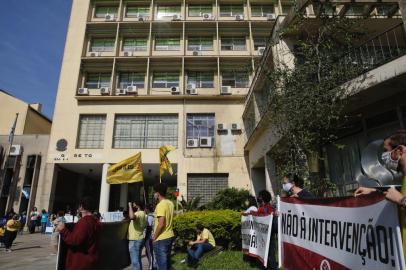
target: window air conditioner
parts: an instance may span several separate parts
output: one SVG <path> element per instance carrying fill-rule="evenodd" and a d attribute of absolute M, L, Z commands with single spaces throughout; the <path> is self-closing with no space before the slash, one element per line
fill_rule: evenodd
<path fill-rule="evenodd" d="M 268 21 L 273 20 L 277 19 L 276 18 L 276 15 L 272 13 L 270 14 L 266 14 L 267 19 Z"/>
<path fill-rule="evenodd" d="M 258 53 L 258 55 L 263 55 L 266 49 L 266 47 L 258 47 L 258 51 L 257 49 Z"/>
<path fill-rule="evenodd" d="M 203 20 L 214 20 L 214 16 L 213 15 L 208 13 L 205 13 L 203 15 L 202 14 Z"/>
<path fill-rule="evenodd" d="M 217 125 L 217 129 L 220 131 L 224 131 L 227 130 L 226 125 L 227 124 L 220 123 Z"/>
<path fill-rule="evenodd" d="M 228 95 L 232 93 L 231 86 L 221 86 L 221 94 L 224 95 Z"/>
<path fill-rule="evenodd" d="M 199 144 L 198 146 L 199 140 L 197 139 L 187 139 L 186 146 L 188 148 L 195 148 L 199 146 Z"/>
<path fill-rule="evenodd" d="M 196 88 L 196 84 L 194 83 L 188 83 L 186 89 L 187 93 L 191 95 L 197 95 L 198 93 Z"/>
<path fill-rule="evenodd" d="M 89 93 L 88 88 L 79 88 L 77 92 L 77 95 L 89 95 Z"/>
<path fill-rule="evenodd" d="M 171 87 L 171 90 L 172 94 L 176 94 L 180 93 L 180 88 L 178 87 Z"/>
<path fill-rule="evenodd" d="M 180 21 L 181 20 L 181 16 L 179 14 L 175 14 L 174 16 L 173 14 L 172 21 Z"/>
<path fill-rule="evenodd" d="M 212 147 L 212 137 L 200 137 L 199 143 L 200 147 L 208 147 L 208 148 Z"/>
<path fill-rule="evenodd" d="M 231 126 L 231 130 L 234 131 L 240 131 L 241 130 L 241 126 L 237 123 L 232 123 Z"/>
<path fill-rule="evenodd" d="M 123 55 L 126 57 L 130 57 L 133 56 L 133 52 L 131 51 L 124 51 Z"/>
<path fill-rule="evenodd" d="M 127 86 L 126 91 L 126 93 L 130 93 L 137 94 L 138 92 L 137 86 L 133 85 L 129 85 L 131 86 Z"/>
<path fill-rule="evenodd" d="M 115 95 L 119 96 L 120 95 L 126 95 L 127 94 L 126 89 L 117 89 L 115 93 Z"/>
<path fill-rule="evenodd" d="M 244 15 L 238 14 L 240 15 L 236 15 L 235 18 L 235 19 L 239 21 L 244 20 Z"/>
<path fill-rule="evenodd" d="M 193 56 L 197 56 L 202 54 L 201 53 L 199 50 L 195 49 L 194 51 L 193 49 Z"/>
<path fill-rule="evenodd" d="M 12 156 L 18 156 L 22 154 L 22 146 L 20 145 L 12 145 L 10 149 L 10 151 L 9 155 Z"/>
<path fill-rule="evenodd" d="M 103 95 L 109 95 L 110 94 L 110 90 L 109 87 L 101 87 L 100 90 L 100 94 Z"/>
<path fill-rule="evenodd" d="M 90 55 L 92 57 L 94 57 L 101 56 L 101 52 L 91 52 Z"/>
<path fill-rule="evenodd" d="M 115 19 L 114 14 L 108 14 L 108 12 L 105 16 L 105 21 L 114 21 Z"/>

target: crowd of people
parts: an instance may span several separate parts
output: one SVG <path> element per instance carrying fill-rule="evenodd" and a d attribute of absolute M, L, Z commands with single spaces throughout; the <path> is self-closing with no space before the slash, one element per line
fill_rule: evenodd
<path fill-rule="evenodd" d="M 53 227 L 52 234 L 52 242 L 56 254 L 58 247 L 57 241 L 60 235 L 68 248 L 66 260 L 66 269 L 95 269 L 98 258 L 98 245 L 101 226 L 101 217 L 99 213 L 92 211 L 91 198 L 84 198 L 79 204 L 77 222 L 73 229 L 66 227 L 67 221 L 72 222 L 76 219 L 69 213 L 60 212 L 50 215 L 44 208 L 40 213 L 35 206 L 28 216 L 24 212 L 19 215 L 12 210 L 7 213 L 0 224 L 0 242 L 4 243 L 6 251 L 10 252 L 12 244 L 18 233 L 27 224 L 30 233 L 37 231 L 45 234 L 49 226 Z M 154 204 L 145 205 L 140 201 L 128 203 L 128 212 L 124 214 L 129 223 L 128 232 L 128 249 L 130 256 L 132 269 L 142 269 L 141 256 L 144 247 L 150 269 L 166 270 L 171 268 L 170 258 L 173 243 L 175 239 L 173 228 L 174 205 L 167 197 L 167 186 L 163 183 L 154 185 Z M 401 172 L 403 176 L 403 183 L 401 192 L 392 187 L 385 189 L 360 187 L 355 192 L 355 197 L 376 192 L 383 192 L 387 199 L 406 208 L 406 160 L 406 132 L 399 132 L 389 137 L 384 140 L 384 150 L 381 159 L 386 168 L 395 172 Z M 210 231 L 201 224 L 196 224 L 196 240 L 190 240 L 186 258 L 182 261 L 192 266 L 197 264 L 205 252 L 212 250 L 216 245 L 215 239 Z M 268 190 L 261 190 L 257 197 L 249 196 L 245 203 L 246 209 L 243 213 L 261 215 L 274 214 L 272 233 L 273 238 L 277 233 L 277 219 L 279 215 L 272 204 L 272 197 Z M 314 198 L 312 194 L 304 188 L 304 180 L 296 174 L 288 174 L 283 177 L 282 187 L 284 196 L 302 199 Z M 401 219 L 403 234 L 403 243 L 406 243 L 405 213 L 401 210 Z M 276 256 L 268 256 L 268 264 L 270 269 L 277 269 Z M 276 244 L 271 239 L 269 253 L 276 254 Z"/>

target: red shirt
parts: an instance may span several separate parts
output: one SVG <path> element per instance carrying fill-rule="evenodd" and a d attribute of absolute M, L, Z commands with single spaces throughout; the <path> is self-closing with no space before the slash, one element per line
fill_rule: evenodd
<path fill-rule="evenodd" d="M 268 215 L 272 213 L 273 212 L 273 208 L 271 204 L 268 203 L 268 204 L 263 205 L 258 208 L 257 214 L 264 215 Z"/>
<path fill-rule="evenodd" d="M 60 233 L 68 248 L 65 266 L 65 270 L 87 270 L 96 269 L 96 266 L 98 258 L 98 243 L 101 224 L 93 215 L 82 217 L 74 227 L 73 231 L 68 230 L 67 228 L 63 229 Z"/>

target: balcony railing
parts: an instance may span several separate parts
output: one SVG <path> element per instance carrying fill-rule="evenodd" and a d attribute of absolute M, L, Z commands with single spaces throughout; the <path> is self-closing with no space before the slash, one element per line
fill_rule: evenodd
<path fill-rule="evenodd" d="M 346 65 L 351 65 L 359 69 L 359 74 L 365 73 L 365 72 L 375 68 L 402 56 L 406 54 L 406 38 L 405 31 L 403 27 L 403 22 L 393 27 L 367 41 L 361 45 L 353 49 L 343 58 Z"/>

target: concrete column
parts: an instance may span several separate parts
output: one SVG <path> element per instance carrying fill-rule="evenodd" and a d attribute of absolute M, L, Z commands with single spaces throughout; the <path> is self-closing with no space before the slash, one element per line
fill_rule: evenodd
<path fill-rule="evenodd" d="M 273 199 L 276 199 L 274 189 L 272 183 L 272 177 L 273 163 L 269 156 L 267 154 L 264 156 L 265 170 L 265 181 L 266 189 L 270 192 Z"/>
<path fill-rule="evenodd" d="M 102 213 L 108 212 L 109 205 L 110 189 L 110 184 L 107 183 L 107 171 L 110 165 L 111 164 L 106 163 L 104 164 L 103 165 L 102 172 L 101 187 L 100 191 L 100 195 L 99 212 Z"/>
<path fill-rule="evenodd" d="M 128 184 L 121 184 L 120 187 L 120 207 L 126 208 L 128 201 Z"/>

